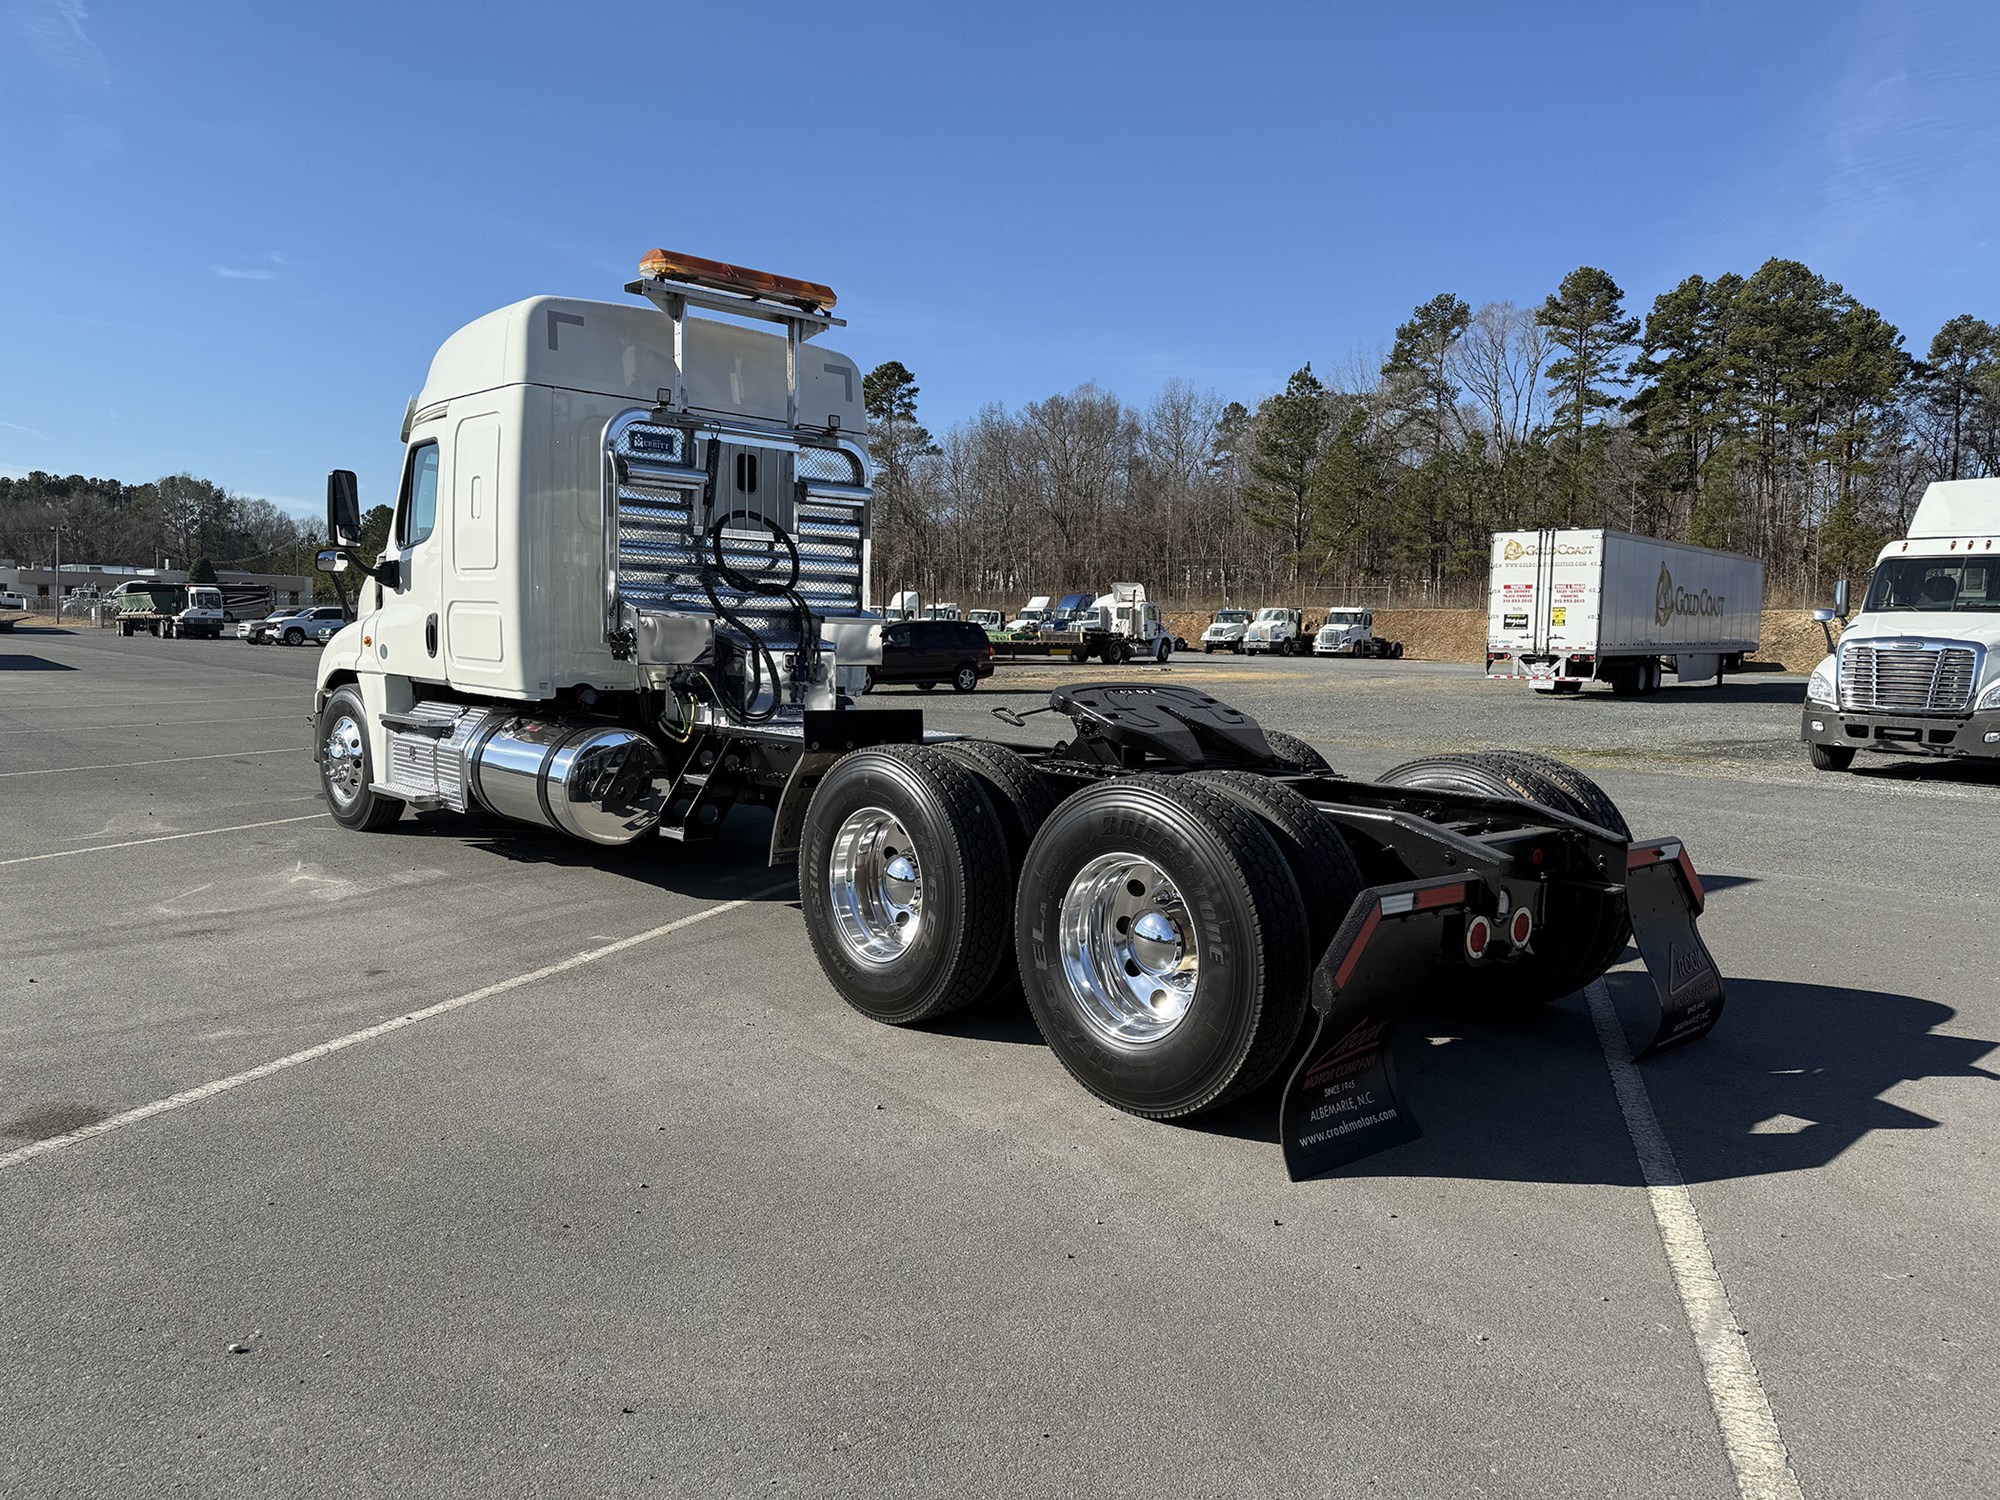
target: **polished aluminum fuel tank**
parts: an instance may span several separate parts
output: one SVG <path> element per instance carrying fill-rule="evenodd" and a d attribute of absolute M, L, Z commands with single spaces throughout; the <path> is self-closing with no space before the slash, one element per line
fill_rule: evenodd
<path fill-rule="evenodd" d="M 666 789 L 663 763 L 657 748 L 641 734 L 618 726 L 495 714 L 475 737 L 467 752 L 470 788 L 479 803 L 500 816 L 543 825 L 597 844 L 622 845 L 652 831 L 659 822 Z"/>

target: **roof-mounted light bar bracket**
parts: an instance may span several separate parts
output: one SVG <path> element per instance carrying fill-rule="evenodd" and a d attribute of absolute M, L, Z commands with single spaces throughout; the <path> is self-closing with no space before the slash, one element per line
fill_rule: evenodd
<path fill-rule="evenodd" d="M 797 428 L 799 403 L 799 352 L 802 344 L 827 328 L 847 325 L 828 311 L 837 301 L 833 291 L 822 285 L 657 249 L 649 252 L 640 263 L 642 278 L 626 284 L 626 292 L 647 297 L 671 320 L 675 385 L 670 394 L 672 407 L 686 408 L 686 317 L 690 308 L 784 325 L 787 334 L 787 425 Z"/>

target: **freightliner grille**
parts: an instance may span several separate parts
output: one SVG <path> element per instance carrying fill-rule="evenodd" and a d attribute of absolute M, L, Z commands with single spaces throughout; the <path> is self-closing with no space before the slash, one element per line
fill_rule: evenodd
<path fill-rule="evenodd" d="M 713 576 L 711 546 L 700 518 L 702 492 L 683 484 L 648 480 L 647 459 L 656 457 L 693 468 L 707 467 L 709 437 L 686 445 L 680 429 L 641 422 L 628 427 L 615 442 L 619 598 L 631 606 L 708 614 L 716 610 L 703 577 L 723 602 L 776 650 L 795 644 L 796 624 L 785 601 L 767 594 L 742 595 Z M 815 494 L 818 485 L 858 490 L 866 483 L 859 461 L 846 449 L 762 448 L 740 438 L 727 441 L 717 475 L 726 484 L 738 453 L 753 453 L 759 461 L 759 511 L 787 529 L 799 550 L 798 594 L 817 617 L 853 615 L 861 610 L 865 501 L 846 495 Z M 725 560 L 746 575 L 782 580 L 790 568 L 781 548 L 774 559 L 768 533 L 753 524 L 723 530 Z M 718 496 L 717 509 L 741 506 L 726 492 Z"/>
<path fill-rule="evenodd" d="M 1923 646 L 1901 647 L 1872 646 L 1856 642 L 1842 645 L 1840 660 L 1840 699 L 1843 710 L 1920 714 L 1958 714 L 1967 710 L 1976 679 L 1977 661 L 1973 648 Z"/>

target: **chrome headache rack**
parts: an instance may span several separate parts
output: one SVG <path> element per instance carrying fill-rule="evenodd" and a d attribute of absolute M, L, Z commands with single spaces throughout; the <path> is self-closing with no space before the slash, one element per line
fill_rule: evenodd
<path fill-rule="evenodd" d="M 1967 643 L 1918 640 L 1883 643 L 1852 641 L 1843 643 L 1840 650 L 1839 695 L 1842 710 L 1916 714 L 1962 714 L 1968 709 L 1980 671 L 1982 650 Z"/>
<path fill-rule="evenodd" d="M 801 609 L 809 614 L 815 646 L 821 620 L 859 614 L 864 604 L 871 491 L 859 436 L 798 427 L 798 355 L 804 340 L 843 321 L 815 308 L 749 298 L 690 283 L 655 278 L 627 286 L 657 304 L 671 321 L 676 377 L 653 409 L 626 412 L 608 424 L 604 438 L 605 638 L 616 655 L 644 666 L 692 666 L 713 660 L 718 635 L 742 650 L 795 651 L 802 645 Z M 686 319 L 690 306 L 783 324 L 786 332 L 787 426 L 721 417 L 686 406 Z"/>

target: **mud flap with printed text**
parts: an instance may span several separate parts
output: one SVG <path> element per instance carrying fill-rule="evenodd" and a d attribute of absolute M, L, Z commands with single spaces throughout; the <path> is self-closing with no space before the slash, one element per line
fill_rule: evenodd
<path fill-rule="evenodd" d="M 1312 1039 L 1287 1086 L 1279 1113 L 1286 1167 L 1293 1181 L 1316 1176 L 1415 1138 L 1422 1132 L 1398 1095 L 1390 1047 L 1402 1011 L 1437 964 L 1447 920 L 1461 916 L 1469 904 L 1470 884 L 1464 878 L 1442 877 L 1369 888 L 1359 895 L 1312 977 Z"/>

